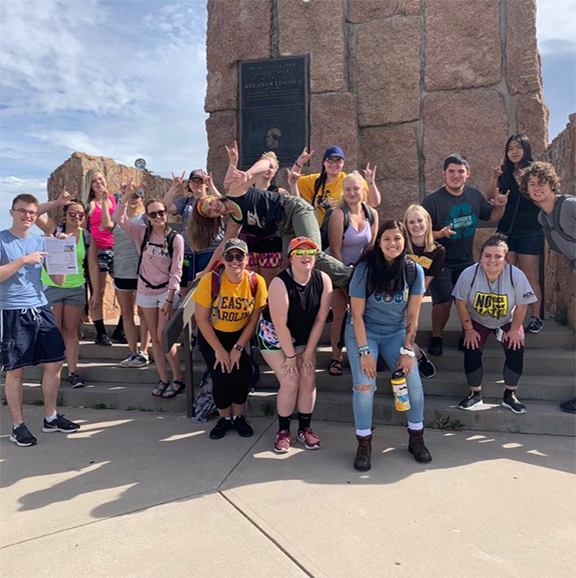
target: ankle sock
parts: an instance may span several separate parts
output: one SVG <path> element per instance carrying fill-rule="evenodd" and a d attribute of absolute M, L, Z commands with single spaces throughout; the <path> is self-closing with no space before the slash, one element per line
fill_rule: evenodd
<path fill-rule="evenodd" d="M 57 417 L 57 414 L 54 414 L 54 415 L 48 418 L 45 418 L 45 419 L 48 423 L 52 423 Z"/>
<path fill-rule="evenodd" d="M 362 437 L 366 437 L 372 434 L 372 433 L 371 429 L 367 429 L 359 430 L 361 429 L 356 429 L 356 435 Z"/>
<path fill-rule="evenodd" d="M 299 430 L 303 430 L 310 427 L 311 421 L 312 413 L 306 414 L 300 412 L 298 413 L 299 425 Z"/>
<path fill-rule="evenodd" d="M 408 422 L 408 427 L 409 429 L 414 431 L 418 431 L 423 429 L 423 422 L 419 422 L 413 423 L 409 421 Z"/>
<path fill-rule="evenodd" d="M 279 423 L 279 430 L 285 430 L 289 431 L 290 427 L 291 415 L 287 416 L 282 416 L 278 415 Z"/>

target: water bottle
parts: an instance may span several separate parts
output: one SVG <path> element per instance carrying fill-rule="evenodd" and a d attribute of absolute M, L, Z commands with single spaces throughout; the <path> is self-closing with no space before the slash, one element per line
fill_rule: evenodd
<path fill-rule="evenodd" d="M 392 375 L 391 379 L 391 383 L 393 391 L 396 410 L 401 412 L 411 409 L 406 381 L 404 373 L 400 370 L 396 370 Z"/>

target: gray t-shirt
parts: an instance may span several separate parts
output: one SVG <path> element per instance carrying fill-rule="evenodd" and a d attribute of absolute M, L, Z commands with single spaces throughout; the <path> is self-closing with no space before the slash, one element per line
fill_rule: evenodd
<path fill-rule="evenodd" d="M 139 259 L 139 249 L 132 238 L 119 226 L 115 225 L 113 230 L 114 244 L 114 273 L 116 278 L 123 279 L 138 279 L 137 270 Z M 144 212 L 129 219 L 134 223 L 142 224 L 146 222 Z"/>
<path fill-rule="evenodd" d="M 553 244 L 549 244 L 553 250 L 558 250 L 572 261 L 576 259 L 576 242 L 572 242 L 566 239 L 554 229 L 554 220 L 553 215 L 558 206 L 557 200 L 554 209 L 548 216 L 541 210 L 537 217 L 540 224 L 544 225 L 544 219 L 548 223 Z M 572 196 L 566 196 L 561 206 L 558 217 L 560 226 L 562 230 L 572 237 L 576 239 L 576 197 Z M 544 228 L 545 232 L 547 232 L 547 228 Z"/>
<path fill-rule="evenodd" d="M 538 301 L 524 273 L 517 267 L 507 264 L 498 278 L 492 284 L 488 279 L 483 269 L 478 263 L 465 269 L 460 276 L 452 293 L 455 298 L 466 302 L 470 316 L 473 320 L 490 329 L 496 329 L 511 322 L 516 305 L 527 305 Z"/>

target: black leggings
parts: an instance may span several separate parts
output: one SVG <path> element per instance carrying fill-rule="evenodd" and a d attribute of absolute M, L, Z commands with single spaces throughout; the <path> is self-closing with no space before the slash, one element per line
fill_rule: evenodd
<path fill-rule="evenodd" d="M 480 335 L 480 342 L 477 349 L 464 348 L 464 367 L 467 380 L 469 387 L 478 387 L 482 386 L 483 372 L 482 353 L 487 337 L 496 331 L 481 325 L 472 320 L 473 327 Z M 507 343 L 501 343 L 505 353 L 505 362 L 503 370 L 504 385 L 517 386 L 523 371 L 524 347 L 515 350 L 509 348 Z M 511 324 L 506 324 L 501 329 L 505 332 L 509 331 Z"/>
<path fill-rule="evenodd" d="M 215 359 L 215 352 L 199 330 L 198 332 L 198 343 L 213 381 L 213 396 L 216 407 L 220 410 L 228 409 L 232 404 L 243 405 L 246 401 L 250 386 L 252 371 L 250 358 L 244 349 L 239 360 L 239 369 L 235 367 L 231 373 L 225 373 L 220 363 L 214 370 Z M 215 330 L 216 335 L 226 351 L 230 352 L 242 333 L 243 329 L 235 332 L 223 332 Z"/>

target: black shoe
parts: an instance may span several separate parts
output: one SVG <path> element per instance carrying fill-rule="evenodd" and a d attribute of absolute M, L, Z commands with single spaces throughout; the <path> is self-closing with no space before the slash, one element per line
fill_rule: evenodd
<path fill-rule="evenodd" d="M 527 412 L 527 407 L 518 401 L 514 390 L 505 389 L 503 399 L 501 406 L 509 409 L 515 413 L 521 414 Z"/>
<path fill-rule="evenodd" d="M 60 414 L 57 414 L 56 418 L 51 422 L 49 422 L 44 418 L 42 431 L 46 433 L 57 432 L 70 433 L 74 433 L 80 429 L 80 425 L 70 421 Z"/>
<path fill-rule="evenodd" d="M 434 377 L 436 375 L 436 371 L 435 367 L 424 352 L 421 349 L 421 357 L 418 361 L 418 367 L 419 371 L 423 377 L 430 378 Z"/>
<path fill-rule="evenodd" d="M 21 423 L 20 425 L 12 429 L 9 439 L 10 441 L 15 443 L 21 447 L 26 447 L 34 445 L 37 443 L 37 438 L 29 431 L 27 426 L 25 423 Z"/>
<path fill-rule="evenodd" d="M 95 340 L 95 344 L 102 346 L 112 346 L 112 342 L 108 335 L 105 333 L 101 334 L 98 334 Z"/>
<path fill-rule="evenodd" d="M 458 408 L 465 410 L 469 410 L 478 405 L 482 405 L 483 403 L 481 393 L 480 391 L 472 391 L 470 395 L 459 403 Z"/>
<path fill-rule="evenodd" d="M 231 419 L 227 419 L 223 417 L 220 417 L 215 427 L 211 431 L 209 435 L 210 439 L 220 439 L 224 437 L 228 431 L 230 431 L 233 427 Z"/>
<path fill-rule="evenodd" d="M 560 403 L 560 408 L 565 412 L 573 414 L 576 414 L 576 398 L 574 399 Z"/>
<path fill-rule="evenodd" d="M 441 356 L 443 353 L 443 342 L 441 337 L 431 337 L 428 347 L 428 353 L 434 356 Z"/>
<path fill-rule="evenodd" d="M 77 372 L 73 372 L 68 375 L 68 382 L 70 387 L 73 388 L 79 388 L 84 386 L 85 384 L 84 380 L 81 378 Z"/>
<path fill-rule="evenodd" d="M 372 435 L 372 434 L 365 436 L 356 435 L 358 443 L 356 457 L 353 465 L 356 470 L 361 471 L 369 471 L 371 468 Z"/>
<path fill-rule="evenodd" d="M 410 453 L 414 455 L 414 459 L 418 462 L 425 463 L 432 461 L 431 455 L 424 443 L 423 430 L 414 430 L 408 429 L 409 437 L 409 442 L 408 449 Z"/>
<path fill-rule="evenodd" d="M 542 320 L 538 317 L 532 316 L 530 319 L 529 323 L 526 328 L 526 331 L 530 333 L 536 334 L 540 332 L 542 330 L 543 326 Z"/>
<path fill-rule="evenodd" d="M 246 438 L 252 436 L 254 432 L 252 428 L 248 423 L 243 415 L 239 415 L 234 419 L 232 421 L 233 426 L 237 431 L 240 436 Z"/>
<path fill-rule="evenodd" d="M 120 344 L 127 344 L 128 342 L 124 330 L 120 330 L 116 329 L 115 330 L 112 334 L 111 338 L 113 342 Z"/>

